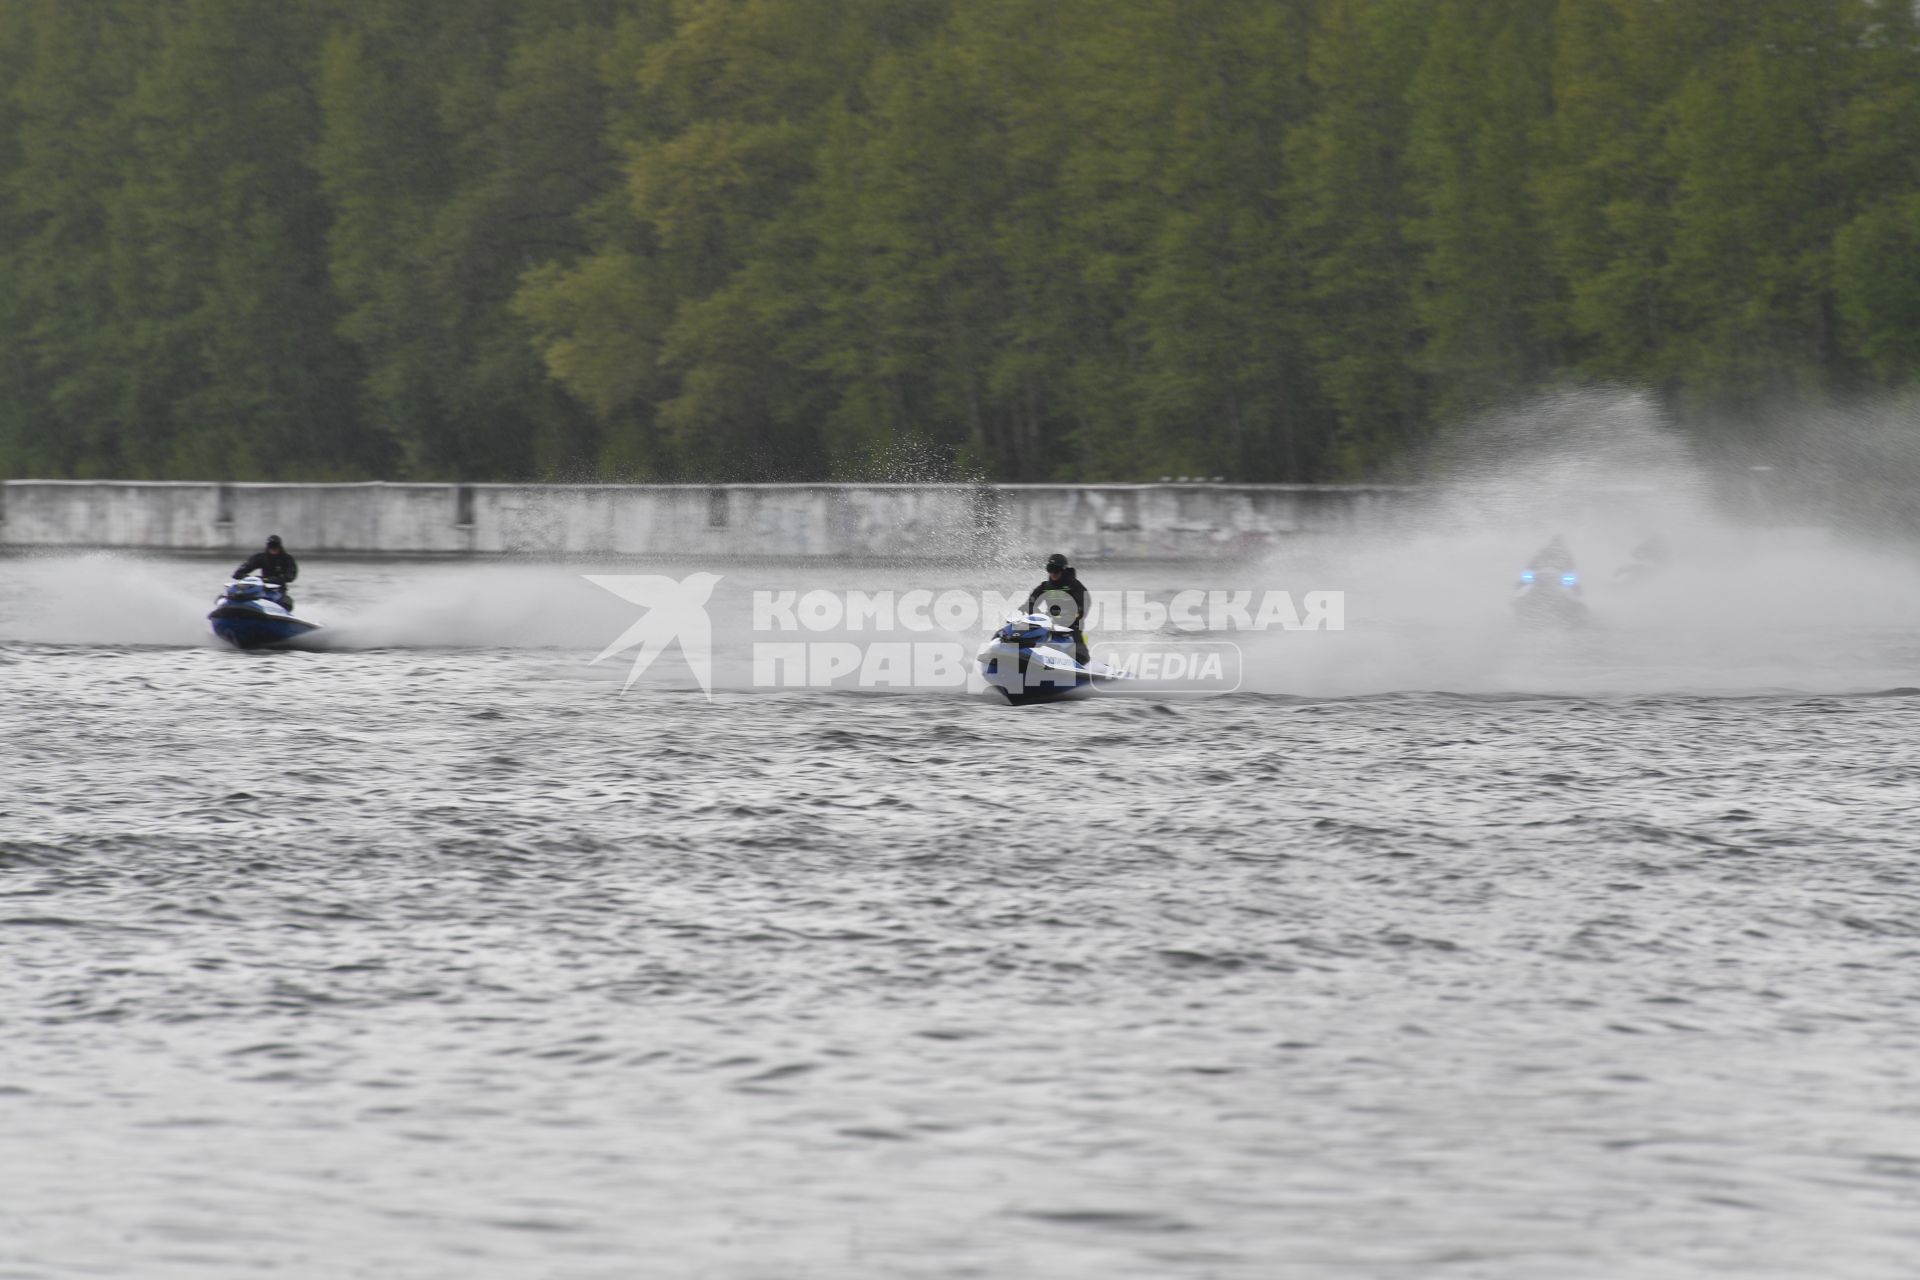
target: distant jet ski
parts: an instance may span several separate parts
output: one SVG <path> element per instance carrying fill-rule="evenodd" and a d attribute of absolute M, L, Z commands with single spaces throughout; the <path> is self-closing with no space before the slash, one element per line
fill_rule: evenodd
<path fill-rule="evenodd" d="M 318 629 L 318 625 L 295 617 L 287 607 L 288 599 L 283 585 L 248 578 L 230 581 L 209 615 L 213 632 L 219 638 L 243 650 L 274 647 Z"/>
<path fill-rule="evenodd" d="M 1656 534 L 1643 541 L 1632 550 L 1629 560 L 1615 571 L 1615 583 L 1626 584 L 1640 582 L 1657 576 L 1667 568 L 1671 558 L 1671 549 L 1664 536 Z"/>
<path fill-rule="evenodd" d="M 1537 568 L 1529 567 L 1520 573 L 1513 601 L 1516 618 L 1525 624 L 1570 627 L 1582 627 L 1590 622 L 1588 607 L 1580 597 L 1578 573 L 1572 569 Z"/>
<path fill-rule="evenodd" d="M 1098 684 L 1130 678 L 1129 674 L 1101 663 L 1081 663 L 1076 660 L 1073 629 L 1059 625 L 1051 616 L 1043 613 L 1013 615 L 979 650 L 977 658 L 984 679 L 1016 706 L 1051 701 L 1085 693 Z"/>

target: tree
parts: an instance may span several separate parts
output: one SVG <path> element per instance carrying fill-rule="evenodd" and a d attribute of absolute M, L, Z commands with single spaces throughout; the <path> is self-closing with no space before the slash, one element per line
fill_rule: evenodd
<path fill-rule="evenodd" d="M 1632 380 L 1650 377 L 1676 320 L 1667 296 L 1667 258 L 1672 238 L 1672 204 L 1677 172 L 1666 142 L 1670 101 L 1699 46 L 1675 29 L 1675 8 L 1649 0 L 1563 0 L 1555 16 L 1556 39 L 1552 59 L 1554 113 L 1543 129 L 1544 151 L 1532 182 L 1545 230 L 1544 258 L 1564 285 L 1572 369 L 1609 378 Z"/>
<path fill-rule="evenodd" d="M 1428 29 L 1425 55 L 1409 89 L 1408 161 L 1418 216 L 1409 224 L 1410 235 L 1423 249 L 1414 306 L 1426 335 L 1416 359 L 1435 379 L 1440 410 L 1454 413 L 1533 389 L 1558 362 L 1562 322 L 1560 301 L 1545 266 L 1544 236 L 1528 184 L 1538 166 L 1542 124 L 1552 115 L 1548 71 L 1552 43 L 1551 0 L 1487 0 L 1473 5 L 1440 5 Z"/>
<path fill-rule="evenodd" d="M 1307 64 L 1314 95 L 1312 114 L 1287 140 L 1297 237 L 1307 276 L 1302 323 L 1316 375 L 1340 416 L 1330 447 L 1335 473 L 1351 476 L 1388 464 L 1418 438 L 1426 421 L 1429 387 L 1415 358 L 1425 339 L 1414 303 L 1419 253 L 1409 234 L 1412 217 L 1408 140 L 1411 113 L 1404 90 L 1419 65 L 1431 8 L 1429 0 L 1328 0 L 1310 47 Z"/>
<path fill-rule="evenodd" d="M 136 3 L 132 0 L 33 0 L 1 9 L 11 26 L 12 56 L 22 70 L 10 96 L 13 120 L 10 166 L 4 184 L 9 231 L 5 280 L 14 354 L 8 362 L 10 429 L 19 463 L 57 475 L 124 475 L 144 448 L 123 355 L 134 338 L 114 280 L 115 204 L 132 153 L 126 107 L 143 57 L 162 40 L 164 27 L 179 5 Z"/>
<path fill-rule="evenodd" d="M 522 0 L 376 0 L 353 8 L 353 22 L 336 27 L 323 48 L 320 97 L 326 113 L 315 154 L 336 216 L 330 275 L 345 308 L 341 329 L 369 359 L 362 411 L 399 445 L 410 474 L 468 476 L 576 471 L 591 465 L 600 443 L 592 417 L 550 382 L 524 311 L 511 305 L 521 275 L 544 264 L 565 264 L 590 251 L 586 228 L 578 219 L 618 188 L 617 158 L 606 134 L 607 101 L 597 64 L 615 17 L 614 4 L 575 0 L 530 4 Z"/>
<path fill-rule="evenodd" d="M 1288 127 L 1306 119 L 1309 89 L 1303 67 L 1310 23 L 1305 5 L 1214 2 L 1153 4 L 1133 33 L 1131 83 L 1146 89 L 1133 94 L 1136 114 L 1112 113 L 1130 124 L 1131 148 L 1144 155 L 1152 206 L 1142 212 L 1147 229 L 1123 331 L 1139 344 L 1135 390 L 1147 439 L 1170 470 L 1222 472 L 1246 479 L 1300 479 L 1318 470 L 1329 424 L 1301 325 L 1308 279 L 1292 236 L 1294 213 L 1287 198 L 1284 140 Z"/>
<path fill-rule="evenodd" d="M 1851 194 L 1857 211 L 1834 236 L 1834 291 L 1845 353 L 1863 359 L 1884 382 L 1909 381 L 1920 374 L 1920 221 L 1920 21 L 1911 6 L 1891 0 L 1871 5 L 1857 46 L 1858 82 L 1839 120 L 1837 178 Z"/>
<path fill-rule="evenodd" d="M 141 74 L 125 109 L 130 150 L 111 202 L 112 276 L 121 331 L 122 406 L 134 427 L 123 458 L 138 473 L 204 477 L 351 474 L 369 459 L 351 404 L 359 363 L 337 334 L 325 266 L 328 210 L 304 152 L 318 122 L 310 61 L 322 15 L 312 6 L 286 6 L 274 0 L 186 0 Z"/>
<path fill-rule="evenodd" d="M 1847 216 L 1848 194 L 1836 180 L 1835 128 L 1853 89 L 1862 6 L 1844 3 L 1807 6 L 1788 0 L 1730 6 L 1726 17 L 1735 35 L 1714 57 L 1701 61 L 1675 96 L 1669 144 L 1680 175 L 1674 201 L 1669 293 L 1678 320 L 1657 369 L 1708 395 L 1746 401 L 1762 391 L 1782 392 L 1817 384 L 1835 354 L 1834 302 L 1828 257 L 1834 234 Z"/>

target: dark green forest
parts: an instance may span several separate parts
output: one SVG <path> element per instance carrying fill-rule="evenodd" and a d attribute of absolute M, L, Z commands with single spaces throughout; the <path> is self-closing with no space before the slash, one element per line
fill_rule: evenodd
<path fill-rule="evenodd" d="M 0 0 L 0 475 L 281 479 L 782 479 L 976 475 L 1008 480 L 1152 478 L 1176 472 L 1254 481 L 1395 477 L 1438 424 L 1551 388 L 1599 381 L 1652 388 L 1681 411 L 1728 416 L 1765 397 L 1855 396 L 1908 386 L 1920 371 L 1920 37 L 1911 0 Z"/>

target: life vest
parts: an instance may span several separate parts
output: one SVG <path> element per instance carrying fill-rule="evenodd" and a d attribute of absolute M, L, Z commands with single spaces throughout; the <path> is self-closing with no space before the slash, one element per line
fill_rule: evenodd
<path fill-rule="evenodd" d="M 1051 587 L 1039 594 L 1035 602 L 1036 611 L 1049 615 L 1060 625 L 1078 629 L 1084 620 L 1080 616 L 1080 606 L 1071 593 L 1063 588 Z"/>

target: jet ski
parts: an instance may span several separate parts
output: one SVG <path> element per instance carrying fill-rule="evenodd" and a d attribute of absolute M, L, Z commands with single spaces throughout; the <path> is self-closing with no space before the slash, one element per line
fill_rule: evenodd
<path fill-rule="evenodd" d="M 1099 684 L 1130 678 L 1127 673 L 1101 663 L 1080 663 L 1075 657 L 1074 632 L 1045 613 L 1015 614 L 980 648 L 977 658 L 983 678 L 1016 706 L 1056 700 L 1085 693 Z"/>
<path fill-rule="evenodd" d="M 1513 601 L 1516 618 L 1524 624 L 1566 627 L 1583 627 L 1590 621 L 1588 607 L 1580 597 L 1578 575 L 1573 569 L 1529 568 L 1521 572 Z"/>
<path fill-rule="evenodd" d="M 284 586 L 251 577 L 230 581 L 209 615 L 214 635 L 242 650 L 276 647 L 318 629 L 318 625 L 295 617 L 290 611 Z"/>
<path fill-rule="evenodd" d="M 1656 577 L 1665 571 L 1671 558 L 1671 550 L 1664 536 L 1656 534 L 1640 543 L 1632 550 L 1629 560 L 1615 571 L 1614 580 L 1617 584 L 1628 585 L 1643 582 Z"/>

